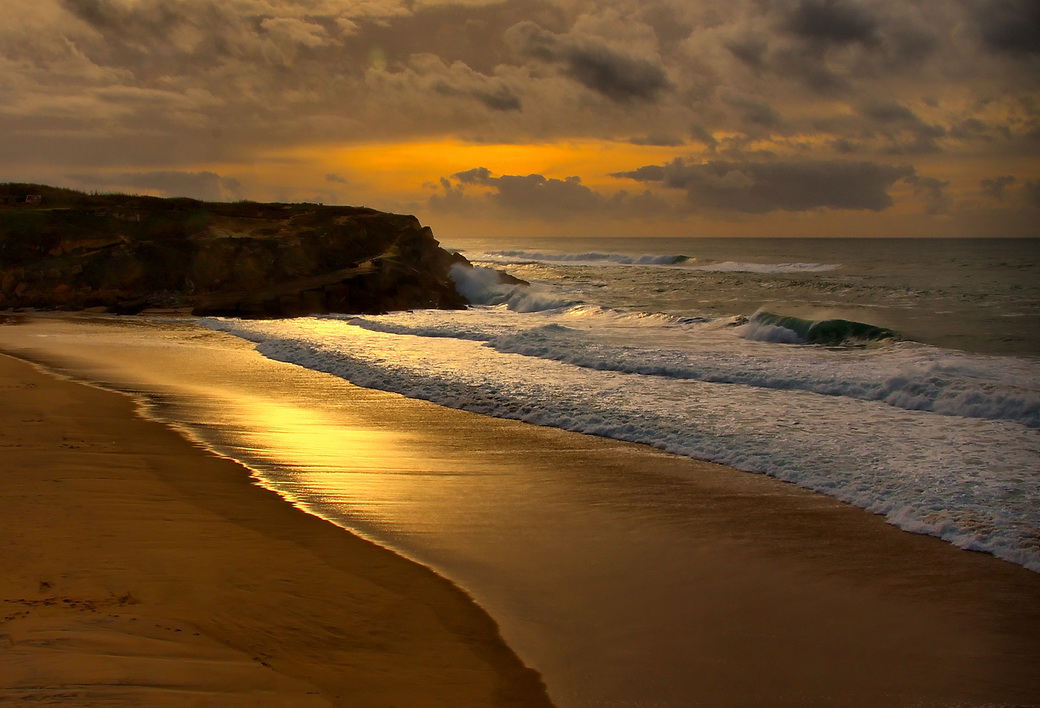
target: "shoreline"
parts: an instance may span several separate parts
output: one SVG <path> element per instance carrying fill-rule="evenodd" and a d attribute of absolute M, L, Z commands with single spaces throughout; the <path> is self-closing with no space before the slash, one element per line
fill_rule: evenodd
<path fill-rule="evenodd" d="M 0 357 L 0 384 L 5 390 L 0 440 L 4 455 L 0 511 L 9 540 L 0 551 L 0 625 L 6 658 L 0 664 L 0 702 L 38 700 L 75 705 L 280 705 L 551 706 L 537 673 L 524 666 L 504 643 L 494 622 L 466 593 L 432 571 L 297 508 L 253 482 L 248 469 L 192 443 L 166 425 L 140 416 L 131 397 L 45 373 L 29 361 L 4 353 Z"/>
<path fill-rule="evenodd" d="M 374 538 L 453 582 L 490 615 L 513 652 L 539 668 L 560 708 L 597 704 L 634 705 L 653 694 L 662 706 L 855 707 L 1040 706 L 1035 664 L 1040 654 L 1040 576 L 991 556 L 960 550 L 938 539 L 906 533 L 865 511 L 780 481 L 671 455 L 638 445 L 481 416 L 360 388 L 331 376 L 262 358 L 248 343 L 206 330 L 163 338 L 165 325 L 130 319 L 114 321 L 32 318 L 3 340 L 3 349 L 73 376 L 158 401 L 167 433 L 185 423 L 208 448 L 227 452 L 271 482 L 266 465 L 309 465 L 349 470 L 353 516 L 363 520 L 381 504 L 400 505 L 438 493 L 456 518 L 428 513 L 430 533 L 457 522 L 462 533 L 494 543 L 479 516 L 466 516 L 466 508 L 500 500 L 497 516 L 514 516 L 520 524 L 491 548 L 511 563 L 491 576 L 463 572 L 477 546 L 449 547 L 463 565 Z M 525 588 L 520 615 L 495 588 L 504 582 Z M 242 481 L 226 486 L 226 509 L 234 514 Z M 293 487 L 281 487 L 274 503 L 292 509 Z M 236 442 L 206 421 L 248 434 Z M 324 394 L 343 406 L 344 418 L 319 400 Z M 349 453 L 322 461 L 330 442 Z M 177 491 L 198 500 L 205 487 L 193 485 Z M 681 546 L 686 549 L 662 572 L 662 560 Z M 645 500 L 665 515 L 643 517 Z M 309 436 L 324 439 L 321 449 L 306 447 Z M 609 565 L 621 574 L 600 574 Z"/>

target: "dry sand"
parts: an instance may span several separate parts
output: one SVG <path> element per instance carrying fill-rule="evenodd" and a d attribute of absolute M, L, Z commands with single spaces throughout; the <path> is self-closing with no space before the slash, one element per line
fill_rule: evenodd
<path fill-rule="evenodd" d="M 498 636 L 496 625 L 462 591 L 429 570 L 357 538 L 286 503 L 274 493 L 252 485 L 247 471 L 236 463 L 208 453 L 162 425 L 137 417 L 128 397 L 47 376 L 21 360 L 0 357 L 0 702 L 71 705 L 200 706 L 549 706 L 538 674 L 524 667 Z"/>

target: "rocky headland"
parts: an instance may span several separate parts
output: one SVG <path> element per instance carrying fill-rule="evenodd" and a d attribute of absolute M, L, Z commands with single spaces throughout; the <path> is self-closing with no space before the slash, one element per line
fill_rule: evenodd
<path fill-rule="evenodd" d="M 184 198 L 88 194 L 39 184 L 0 184 L 0 309 L 105 310 L 129 315 L 149 309 L 173 309 L 197 314 L 248 317 L 288 317 L 328 312 L 375 313 L 414 308 L 457 309 L 467 305 L 448 275 L 452 265 L 466 260 L 441 248 L 430 230 L 412 216 L 385 213 L 362 207 L 247 202 L 213 203 Z"/>

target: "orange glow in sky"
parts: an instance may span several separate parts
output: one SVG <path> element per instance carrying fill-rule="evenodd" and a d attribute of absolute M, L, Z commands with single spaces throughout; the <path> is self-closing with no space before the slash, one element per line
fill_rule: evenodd
<path fill-rule="evenodd" d="M 397 192 L 421 186 L 469 169 L 485 167 L 496 175 L 509 174 L 517 175 L 538 174 L 559 179 L 581 174 L 583 183 L 590 185 L 618 185 L 619 179 L 608 176 L 613 172 L 635 169 L 642 165 L 670 160 L 675 155 L 676 148 L 637 145 L 601 140 L 588 140 L 533 144 L 481 144 L 452 139 L 438 141 L 382 143 L 304 147 L 290 151 L 286 156 L 313 166 L 320 165 L 328 172 L 346 176 L 357 175 L 357 181 L 380 191 Z"/>

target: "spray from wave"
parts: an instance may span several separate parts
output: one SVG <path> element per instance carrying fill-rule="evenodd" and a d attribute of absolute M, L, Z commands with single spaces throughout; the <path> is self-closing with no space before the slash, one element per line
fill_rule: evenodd
<path fill-rule="evenodd" d="M 501 272 L 493 269 L 476 266 L 472 267 L 456 264 L 451 268 L 450 275 L 458 292 L 472 304 L 492 306 L 502 305 L 515 312 L 526 313 L 556 309 L 579 304 L 580 300 L 565 296 L 548 288 L 513 280 L 505 281 Z"/>

